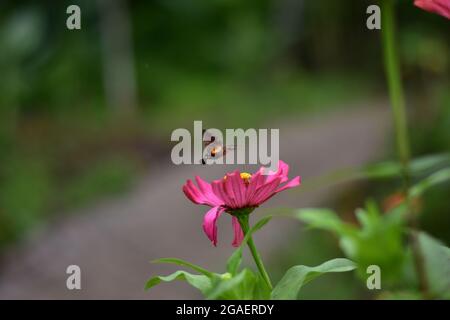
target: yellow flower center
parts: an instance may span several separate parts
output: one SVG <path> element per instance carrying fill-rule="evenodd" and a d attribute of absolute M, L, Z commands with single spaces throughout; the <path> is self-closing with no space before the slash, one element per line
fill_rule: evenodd
<path fill-rule="evenodd" d="M 243 173 L 240 173 L 240 176 L 243 181 L 244 179 L 244 182 L 247 186 L 249 183 L 251 178 L 251 174 L 245 172 L 241 172 Z M 226 180 L 227 178 L 226 174 L 223 179 Z"/>
<path fill-rule="evenodd" d="M 240 173 L 241 180 L 242 179 L 243 179 L 245 183 L 249 183 L 251 178 L 251 174 L 244 172 L 242 173 Z"/>

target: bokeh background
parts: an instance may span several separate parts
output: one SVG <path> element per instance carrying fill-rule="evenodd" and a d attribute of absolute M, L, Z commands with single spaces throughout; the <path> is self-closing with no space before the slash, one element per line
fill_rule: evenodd
<path fill-rule="evenodd" d="M 148 261 L 162 256 L 176 256 L 220 271 L 231 251 L 230 221 L 221 220 L 219 248 L 213 248 L 201 231 L 202 214 L 207 210 L 191 204 L 180 191 L 183 182 L 197 174 L 210 178 L 222 176 L 231 166 L 175 166 L 170 162 L 171 130 L 182 127 L 192 130 L 193 120 L 202 120 L 205 126 L 221 128 L 281 128 L 281 158 L 290 163 L 292 172 L 310 178 L 338 169 L 396 157 L 383 70 L 379 31 L 366 29 L 366 8 L 377 1 L 275 0 L 176 0 L 21 1 L 3 0 L 0 9 L 0 298 L 195 298 L 199 295 L 185 284 L 168 284 L 147 292 L 143 291 L 145 280 L 156 273 L 169 273 L 171 267 L 149 265 Z M 415 8 L 410 0 L 398 0 L 399 46 L 406 92 L 413 156 L 450 151 L 450 45 L 448 20 Z M 341 255 L 336 238 L 324 232 L 305 230 L 301 225 L 281 220 L 256 237 L 271 271 L 279 278 L 287 267 L 299 263 L 312 265 Z M 399 189 L 400 182 L 391 180 L 330 186 L 314 191 L 290 191 L 276 199 L 271 206 L 297 207 L 312 206 L 335 208 L 345 219 L 352 221 L 354 208 L 361 206 L 368 195 L 381 202 Z M 429 233 L 450 245 L 448 186 L 429 191 L 422 199 L 421 225 Z M 303 298 L 371 298 L 376 296 L 350 275 L 333 275 L 308 286 L 302 293 Z M 83 290 L 75 292 L 65 289 L 65 267 L 76 263 L 82 268 Z M 68 30 L 66 8 L 71 4 L 80 5 L 82 15 L 82 30 Z"/>

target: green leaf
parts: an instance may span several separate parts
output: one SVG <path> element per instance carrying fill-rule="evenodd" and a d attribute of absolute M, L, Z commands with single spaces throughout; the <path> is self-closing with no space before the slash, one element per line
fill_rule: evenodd
<path fill-rule="evenodd" d="M 210 278 L 214 277 L 215 275 L 214 273 L 207 270 L 201 267 L 188 262 L 181 259 L 175 258 L 161 258 L 153 261 L 151 262 L 154 263 L 162 263 L 175 264 L 181 266 L 185 266 L 191 268 L 191 269 L 200 273 Z"/>
<path fill-rule="evenodd" d="M 449 180 L 450 180 L 450 168 L 445 168 L 434 173 L 422 180 L 411 188 L 410 193 L 413 197 L 419 196 L 429 189 L 429 188 L 441 183 L 445 182 Z"/>
<path fill-rule="evenodd" d="M 404 207 L 399 207 L 388 214 L 382 215 L 374 201 L 368 201 L 365 209 L 357 209 L 356 216 L 359 222 L 359 226 L 343 222 L 334 211 L 323 209 L 302 209 L 297 211 L 297 218 L 307 223 L 309 226 L 322 229 L 333 232 L 339 236 L 339 244 L 346 257 L 358 263 L 358 275 L 365 279 L 367 266 L 374 264 L 379 265 L 384 271 L 383 281 L 395 284 L 402 270 L 403 265 L 405 261 L 405 254 L 403 238 L 404 215 L 406 212 Z"/>
<path fill-rule="evenodd" d="M 245 269 L 239 273 L 237 272 L 241 263 L 243 246 L 246 245 L 252 234 L 260 229 L 270 221 L 273 216 L 266 216 L 257 222 L 249 231 L 244 238 L 241 245 L 232 255 L 227 263 L 227 273 L 223 274 L 217 274 L 209 271 L 201 267 L 177 258 L 163 258 L 152 261 L 155 263 L 168 263 L 188 267 L 202 274 L 200 275 L 195 275 L 182 271 L 178 271 L 168 276 L 159 276 L 151 278 L 147 283 L 146 289 L 150 288 L 158 284 L 162 281 L 185 280 L 198 289 L 209 299 L 253 299 L 256 297 L 260 299 L 269 298 L 269 293 L 266 288 L 262 287 L 260 277 L 256 275 L 249 269 Z"/>
<path fill-rule="evenodd" d="M 433 295 L 438 298 L 450 299 L 450 248 L 446 247 L 439 241 L 433 238 L 424 232 L 420 232 L 418 235 L 421 251 L 424 261 L 424 267 L 427 278 L 429 289 Z"/>
<path fill-rule="evenodd" d="M 270 299 L 271 295 L 271 290 L 267 285 L 267 284 L 260 274 L 256 275 L 258 276 L 255 286 L 253 297 L 254 300 L 266 300 Z"/>
<path fill-rule="evenodd" d="M 402 173 L 402 166 L 399 162 L 391 161 L 382 162 L 368 165 L 356 170 L 355 177 L 366 178 L 388 178 L 396 176 L 400 176 Z M 424 174 L 440 166 L 445 165 L 450 163 L 450 153 L 442 153 L 444 154 L 429 155 L 417 158 L 411 160 L 409 168 L 411 174 L 416 176 L 419 175 Z"/>
<path fill-rule="evenodd" d="M 435 169 L 440 166 L 444 165 L 448 165 L 450 162 L 450 153 L 442 153 L 444 154 L 429 155 L 417 158 L 411 160 L 409 169 L 411 174 L 416 176 L 418 175 L 425 174 L 430 171 Z M 388 178 L 401 175 L 402 171 L 402 167 L 400 163 L 392 161 L 383 162 L 362 167 L 356 175 L 360 177 L 375 178 Z"/>
<path fill-rule="evenodd" d="M 182 280 L 186 281 L 191 285 L 199 290 L 204 294 L 211 289 L 211 279 L 204 275 L 197 275 L 191 274 L 185 271 L 177 271 L 167 276 L 156 276 L 149 279 L 145 287 L 145 291 L 157 285 L 162 281 L 166 282 L 170 282 L 176 280 Z"/>
<path fill-rule="evenodd" d="M 311 227 L 330 231 L 334 232 L 341 236 L 348 235 L 353 235 L 357 229 L 354 226 L 344 223 L 335 212 L 329 209 L 313 208 L 306 208 L 298 210 L 295 214 L 295 217 L 306 223 Z"/>
<path fill-rule="evenodd" d="M 272 216 L 267 216 L 265 217 L 264 217 L 255 224 L 249 231 L 244 238 L 240 246 L 233 253 L 228 260 L 227 265 L 227 271 L 233 275 L 235 275 L 237 272 L 241 263 L 242 259 L 242 252 L 243 248 L 247 243 L 253 233 L 259 230 L 267 224 L 272 218 Z"/>
<path fill-rule="evenodd" d="M 355 173 L 355 177 L 364 178 L 389 178 L 401 174 L 402 167 L 398 162 L 389 161 L 383 162 L 375 164 L 368 165 L 362 168 Z"/>
<path fill-rule="evenodd" d="M 212 287 L 210 291 L 206 294 L 206 299 L 219 299 L 234 300 L 241 299 L 245 300 L 252 299 L 255 286 L 257 280 L 257 276 L 249 269 L 243 269 L 240 273 L 230 278 L 224 278 L 218 279 L 214 282 Z"/>
<path fill-rule="evenodd" d="M 366 209 L 358 208 L 355 212 L 357 219 L 361 226 L 361 232 L 365 234 L 370 234 L 376 232 L 376 229 L 383 223 L 383 219 L 380 212 L 378 207 L 374 201 L 368 200 L 366 203 Z"/>
<path fill-rule="evenodd" d="M 450 153 L 443 153 L 441 154 L 429 155 L 414 159 L 411 161 L 410 168 L 413 174 L 417 174 L 429 172 L 429 171 L 441 166 L 450 165 Z"/>
<path fill-rule="evenodd" d="M 272 299 L 279 300 L 285 299 L 290 300 L 296 299 L 302 287 L 309 282 L 322 274 L 334 272 L 347 272 L 356 269 L 356 264 L 350 260 L 342 258 L 338 258 L 326 262 L 316 267 L 310 267 L 301 265 L 290 268 L 273 290 L 271 295 Z"/>
<path fill-rule="evenodd" d="M 270 298 L 270 290 L 263 279 L 259 274 L 255 274 L 251 269 L 246 268 L 234 276 L 232 276 L 228 273 L 216 278 L 212 282 L 212 288 L 204 295 L 208 299 L 233 300 L 266 300 Z"/>

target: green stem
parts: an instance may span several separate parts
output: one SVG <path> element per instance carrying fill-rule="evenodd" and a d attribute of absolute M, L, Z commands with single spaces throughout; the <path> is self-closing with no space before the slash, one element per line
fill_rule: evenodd
<path fill-rule="evenodd" d="M 259 254 L 253 241 L 252 236 L 250 236 L 247 243 L 254 260 L 261 275 L 270 290 L 272 290 L 273 289 L 270 278 L 265 268 L 261 258 Z M 237 217 L 244 233 L 244 235 L 246 235 L 250 229 L 249 224 L 249 216 L 248 214 L 244 214 Z"/>
<path fill-rule="evenodd" d="M 410 182 L 409 168 L 410 150 L 408 136 L 407 119 L 406 115 L 404 94 L 401 79 L 396 43 L 394 7 L 394 0 L 382 0 L 382 43 L 383 47 L 384 63 L 393 115 L 394 119 L 396 142 L 399 158 L 402 165 L 404 188 L 407 192 Z"/>
<path fill-rule="evenodd" d="M 411 182 L 409 169 L 410 151 L 408 136 L 407 119 L 405 107 L 405 101 L 400 72 L 396 42 L 396 36 L 394 0 L 383 0 L 381 9 L 382 15 L 382 42 L 384 59 L 384 63 L 395 127 L 396 143 L 399 157 L 402 167 L 403 187 L 406 198 L 406 203 L 410 217 L 409 221 L 412 229 L 418 229 L 418 220 L 414 211 L 411 205 L 409 190 Z M 411 232 L 410 241 L 412 248 L 414 259 L 415 268 L 418 276 L 421 290 L 426 299 L 429 295 L 428 284 L 423 256 L 421 251 L 416 232 Z"/>

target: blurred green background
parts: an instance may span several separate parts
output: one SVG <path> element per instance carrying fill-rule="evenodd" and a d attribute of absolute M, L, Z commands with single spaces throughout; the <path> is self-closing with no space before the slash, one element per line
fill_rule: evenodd
<path fill-rule="evenodd" d="M 332 111 L 346 112 L 353 104 L 385 97 L 386 92 L 378 32 L 365 29 L 366 7 L 375 1 L 230 0 L 74 1 L 21 1 L 3 0 L 0 6 L 0 255 L 3 247 L 20 239 L 33 227 L 52 220 L 56 214 L 87 206 L 104 197 L 122 193 L 156 160 L 169 153 L 168 136 L 174 128 L 191 126 L 193 120 L 201 119 L 207 124 L 223 127 L 256 126 L 274 119 L 286 119 L 295 115 L 321 114 Z M 448 151 L 450 147 L 450 49 L 448 21 L 417 9 L 407 0 L 398 2 L 399 45 L 407 96 L 413 154 L 418 155 Z M 450 244 L 448 188 L 439 188 L 428 193 L 423 199 L 424 229 Z M 298 240 L 302 260 L 306 264 L 320 263 L 331 252 L 338 251 L 335 239 L 318 231 L 312 231 Z M 369 193 L 380 199 L 399 188 L 395 181 L 366 185 L 338 200 L 336 206 L 348 212 Z M 82 31 L 66 29 L 66 7 L 77 3 L 82 9 Z M 343 298 L 359 294 L 357 285 L 349 289 L 347 275 L 338 275 L 335 288 Z M 323 293 L 320 279 L 307 293 L 311 298 Z M 298 260 L 298 254 L 289 251 L 280 255 L 280 261 Z M 337 296 L 331 289 L 328 295 Z M 314 246 L 304 247 L 305 242 Z"/>

